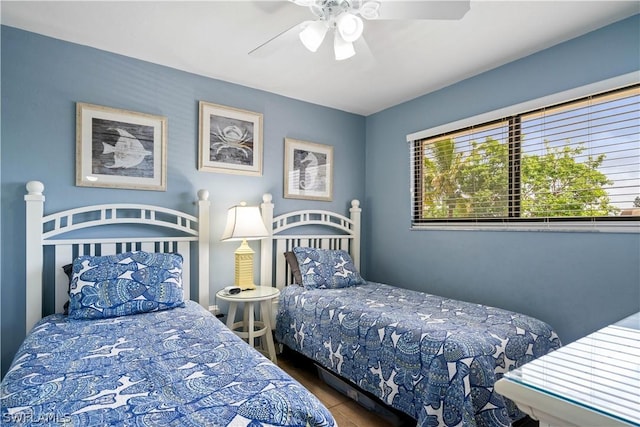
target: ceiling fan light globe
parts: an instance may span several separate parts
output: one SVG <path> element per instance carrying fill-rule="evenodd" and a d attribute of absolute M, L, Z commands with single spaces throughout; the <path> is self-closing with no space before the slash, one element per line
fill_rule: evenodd
<path fill-rule="evenodd" d="M 355 55 L 355 50 L 352 43 L 347 41 L 342 38 L 340 34 L 336 30 L 334 41 L 334 54 L 336 60 L 344 60 L 349 58 Z"/>
<path fill-rule="evenodd" d="M 380 2 L 373 0 L 364 2 L 360 7 L 359 10 L 360 15 L 367 19 L 377 19 L 379 16 Z"/>
<path fill-rule="evenodd" d="M 327 25 L 322 21 L 310 21 L 304 28 L 300 33 L 299 37 L 301 41 L 306 48 L 312 52 L 316 52 L 323 41 L 327 31 Z"/>
<path fill-rule="evenodd" d="M 363 22 L 360 17 L 348 12 L 344 12 L 336 18 L 336 27 L 342 38 L 347 42 L 353 42 L 357 40 L 362 34 L 363 30 Z"/>

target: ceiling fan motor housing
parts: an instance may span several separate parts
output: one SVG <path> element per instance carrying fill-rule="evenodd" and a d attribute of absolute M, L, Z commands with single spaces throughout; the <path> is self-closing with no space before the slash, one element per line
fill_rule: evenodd
<path fill-rule="evenodd" d="M 248 53 L 253 54 L 275 40 L 283 38 L 289 34 L 296 32 L 303 45 L 311 52 L 316 52 L 331 29 L 334 34 L 334 51 L 336 60 L 348 59 L 355 54 L 353 43 L 358 42 L 366 47 L 361 38 L 364 26 L 362 18 L 369 20 L 412 19 L 461 19 L 470 8 L 470 0 L 409 0 L 405 1 L 379 0 L 288 0 L 296 5 L 309 8 L 316 20 L 308 20 L 294 25 L 287 30 L 268 40 Z"/>

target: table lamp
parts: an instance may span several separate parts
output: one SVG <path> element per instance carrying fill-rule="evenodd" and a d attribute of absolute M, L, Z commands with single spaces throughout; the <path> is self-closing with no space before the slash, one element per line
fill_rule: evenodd
<path fill-rule="evenodd" d="M 246 206 L 246 202 L 241 202 L 240 205 L 234 206 L 228 210 L 227 223 L 221 239 L 223 241 L 235 241 L 242 240 L 241 244 L 235 252 L 235 285 L 244 290 L 256 289 L 256 286 L 253 281 L 253 260 L 254 252 L 248 245 L 247 240 L 256 240 L 264 238 L 268 236 L 268 232 L 264 224 L 259 208 L 256 206 Z"/>

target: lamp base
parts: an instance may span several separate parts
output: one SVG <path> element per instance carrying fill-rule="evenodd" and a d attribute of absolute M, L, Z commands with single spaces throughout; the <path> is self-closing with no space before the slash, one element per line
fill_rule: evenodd
<path fill-rule="evenodd" d="M 235 252 L 235 286 L 239 287 L 243 290 L 251 290 L 256 289 L 253 278 L 253 257 L 255 252 L 249 247 L 246 239 L 244 239 L 241 244 Z"/>

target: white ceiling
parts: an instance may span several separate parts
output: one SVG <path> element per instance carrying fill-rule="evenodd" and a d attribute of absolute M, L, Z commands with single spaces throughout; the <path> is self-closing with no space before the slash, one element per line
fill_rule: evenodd
<path fill-rule="evenodd" d="M 248 52 L 290 27 L 313 17 L 308 9 L 286 1 L 113 1 L 7 1 L 0 2 L 2 24 L 203 75 L 362 115 L 368 115 L 438 89 L 635 14 L 640 13 L 640 1 L 576 1 L 511 0 L 507 1 L 472 0 L 470 10 L 461 20 L 448 21 L 424 20 L 365 21 L 365 46 L 356 45 L 357 55 L 345 61 L 334 61 L 329 36 L 317 53 L 308 52 L 295 36 L 272 42 L 252 56 Z"/>

